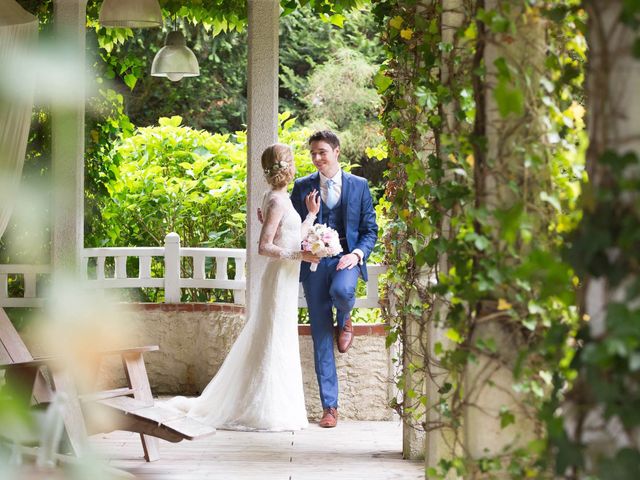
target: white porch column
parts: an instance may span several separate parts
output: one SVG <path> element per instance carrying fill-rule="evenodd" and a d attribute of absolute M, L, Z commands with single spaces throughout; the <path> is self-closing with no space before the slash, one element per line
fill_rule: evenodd
<path fill-rule="evenodd" d="M 74 79 L 70 84 L 74 85 L 76 99 L 73 105 L 52 105 L 52 169 L 54 186 L 53 203 L 52 264 L 56 270 L 78 271 L 80 251 L 83 247 L 84 209 L 84 153 L 85 89 L 76 87 L 84 84 L 80 79 Z M 58 39 L 68 47 L 67 54 L 74 56 L 73 60 L 85 64 L 86 10 L 87 0 L 54 0 L 54 23 Z"/>
<path fill-rule="evenodd" d="M 258 256 L 258 242 L 261 226 L 256 217 L 256 210 L 261 204 L 263 193 L 267 188 L 260 162 L 261 153 L 267 146 L 277 141 L 278 131 L 278 89 L 279 43 L 279 0 L 248 0 L 248 142 L 247 165 L 247 264 L 246 315 L 250 314 L 256 306 L 258 289 L 266 261 Z"/>

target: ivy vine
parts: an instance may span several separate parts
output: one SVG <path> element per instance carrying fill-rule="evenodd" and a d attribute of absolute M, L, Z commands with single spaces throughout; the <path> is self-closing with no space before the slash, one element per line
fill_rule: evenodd
<path fill-rule="evenodd" d="M 637 146 L 631 138 L 637 138 L 638 128 L 625 112 L 632 94 L 637 96 L 637 87 L 629 88 L 619 82 L 637 80 L 629 67 L 640 58 L 640 1 L 605 2 L 600 0 L 585 0 L 582 5 L 589 17 L 588 35 L 590 52 L 587 97 L 591 123 L 587 163 L 589 182 L 585 183 L 581 200 L 583 215 L 579 227 L 571 234 L 567 256 L 581 280 L 580 307 L 585 320 L 576 337 L 577 352 L 572 364 L 577 378 L 568 391 L 556 390 L 554 397 L 571 407 L 569 418 L 553 417 L 555 428 L 549 430 L 557 461 L 557 472 L 573 479 L 585 477 L 616 480 L 632 480 L 640 477 L 640 311 L 637 300 L 640 284 L 638 255 L 640 243 L 637 194 L 640 184 L 635 171 L 639 162 Z"/>
<path fill-rule="evenodd" d="M 560 259 L 564 233 L 574 228 L 579 218 L 576 202 L 584 172 L 580 157 L 584 108 L 580 105 L 585 47 L 583 35 L 584 15 L 575 2 L 522 2 L 444 1 L 440 2 L 387 0 L 374 6 L 380 23 L 388 26 L 384 37 L 389 59 L 375 80 L 385 99 L 383 118 L 389 155 L 388 212 L 398 212 L 386 229 L 387 262 L 393 266 L 388 283 L 385 314 L 391 326 L 390 343 L 400 338 L 404 347 L 403 397 L 397 401 L 398 411 L 436 438 L 438 433 L 448 448 L 439 459 L 428 459 L 428 478 L 444 478 L 452 472 L 464 478 L 486 478 L 505 471 L 513 478 L 550 477 L 545 426 L 554 385 L 565 385 L 573 352 L 570 339 L 578 324 L 574 293 L 576 279 L 570 267 Z M 472 441 L 463 434 L 463 419 L 478 406 L 478 392 L 496 380 L 485 372 L 509 371 L 511 378 L 506 394 L 515 400 L 499 409 L 495 421 L 504 430 L 514 423 L 531 425 L 531 436 L 492 451 L 473 452 Z M 534 48 L 523 57 L 523 42 Z"/>

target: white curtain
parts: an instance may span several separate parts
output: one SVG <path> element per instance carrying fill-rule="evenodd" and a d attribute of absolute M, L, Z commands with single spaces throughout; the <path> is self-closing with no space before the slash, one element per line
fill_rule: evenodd
<path fill-rule="evenodd" d="M 38 31 L 38 19 L 24 10 L 13 0 L 0 0 L 0 237 L 2 237 L 10 218 L 20 181 L 28 138 L 33 102 L 33 83 L 29 72 L 22 72 L 7 66 L 15 66 L 19 58 L 26 53 L 35 42 Z M 19 95 L 11 94 L 5 86 L 11 83 L 15 83 L 16 79 L 24 83 Z"/>

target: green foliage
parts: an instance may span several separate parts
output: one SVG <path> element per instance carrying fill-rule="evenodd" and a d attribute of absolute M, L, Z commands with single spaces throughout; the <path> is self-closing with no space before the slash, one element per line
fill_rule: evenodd
<path fill-rule="evenodd" d="M 369 10 L 353 11 L 345 15 L 345 20 L 341 29 L 334 26 L 318 17 L 308 7 L 297 9 L 281 19 L 280 68 L 280 104 L 282 110 L 294 112 L 303 122 L 307 121 L 307 104 L 303 99 L 308 95 L 307 78 L 316 68 L 340 62 L 336 54 L 341 51 L 346 51 L 359 54 L 367 64 L 379 65 L 384 57 L 375 23 Z"/>
<path fill-rule="evenodd" d="M 554 16 L 561 2 L 522 2 L 522 13 L 515 15 L 513 2 L 498 2 L 494 10 L 475 9 L 466 3 L 454 35 L 445 39 L 444 15 L 439 2 L 427 3 L 392 0 L 377 2 L 374 8 L 379 24 L 385 26 L 384 42 L 389 59 L 374 79 L 384 98 L 383 122 L 389 158 L 387 193 L 390 218 L 385 237 L 388 264 L 392 266 L 386 287 L 395 307 L 384 310 L 391 327 L 390 338 L 401 338 L 425 364 L 404 370 L 416 382 L 421 376 L 439 387 L 438 398 L 423 398 L 419 386 L 405 390 L 403 403 L 395 402 L 408 418 L 414 417 L 426 430 L 443 429 L 461 449 L 461 419 L 473 393 L 463 382 L 468 368 L 483 358 L 513 368 L 513 393 L 526 411 L 535 412 L 539 429 L 550 419 L 550 405 L 558 401 L 553 387 L 565 388 L 572 377 L 572 337 L 577 330 L 573 270 L 560 257 L 563 234 L 575 227 L 580 217 L 577 207 L 580 181 L 584 178 L 581 89 L 585 42 L 574 34 L 583 21 L 577 9 L 567 10 L 555 21 L 547 24 L 547 73 L 541 76 L 506 47 L 518 39 L 519 30 L 542 15 Z M 545 433 L 523 448 L 515 446 L 481 459 L 445 455 L 428 474 L 430 478 L 444 478 L 453 473 L 466 478 L 491 478 L 502 473 L 514 479 L 551 477 Z M 446 339 L 429 350 L 412 347 L 411 338 L 423 338 L 428 327 L 444 332 Z M 491 66 L 497 81 L 490 84 L 483 54 L 487 44 L 506 46 Z M 522 420 L 514 409 L 504 409 L 497 420 L 504 429 Z M 478 337 L 475 333 L 494 320 L 505 339 Z M 489 117 L 486 102 L 489 85 L 500 118 Z M 427 422 L 421 404 L 432 411 L 433 422 Z M 446 370 L 446 375 L 433 376 L 431 366 Z M 490 150 L 490 141 L 500 141 L 500 150 Z M 407 324 L 414 325 L 410 339 L 405 329 Z M 400 377 L 400 388 L 410 384 Z M 513 351 L 505 351 L 505 344 L 513 345 Z M 489 139 L 488 121 L 493 130 Z"/>
<path fill-rule="evenodd" d="M 376 27 L 368 11 L 341 12 L 341 29 L 323 16 L 326 12 L 323 5 L 319 16 L 312 2 L 304 5 L 281 18 L 280 91 L 281 111 L 290 111 L 304 123 L 313 126 L 328 125 L 339 130 L 344 144 L 343 153 L 350 161 L 361 165 L 357 172 L 377 184 L 381 183 L 384 162 L 369 159 L 365 149 L 378 145 L 381 140 L 377 118 L 378 97 L 371 84 L 371 77 L 383 58 L 380 42 L 374 33 Z M 134 124 L 144 126 L 153 124 L 158 117 L 178 114 L 193 128 L 222 133 L 232 133 L 246 127 L 246 78 L 247 36 L 245 31 L 235 28 L 211 29 L 206 22 L 194 23 L 189 9 L 183 8 L 178 11 L 178 26 L 185 34 L 189 45 L 197 56 L 201 71 L 201 75 L 176 83 L 148 75 L 148 70 L 154 56 L 164 43 L 166 32 L 158 29 L 136 30 L 102 28 L 94 21 L 90 23 L 95 29 L 95 48 L 101 52 L 94 65 L 101 81 L 109 82 L 124 95 L 127 113 Z M 323 109 L 314 108 L 313 95 L 327 82 L 332 85 L 337 74 L 344 88 L 324 93 Z"/>
<path fill-rule="evenodd" d="M 113 50 L 107 51 L 101 46 L 105 38 L 113 34 L 114 29 L 97 28 L 95 32 L 101 51 L 101 59 L 95 63 L 94 68 L 100 77 L 122 93 L 125 98 L 126 111 L 132 122 L 139 126 L 150 126 L 161 116 L 181 115 L 185 123 L 197 129 L 206 129 L 212 132 L 229 133 L 242 129 L 246 123 L 246 71 L 247 43 L 246 32 L 211 32 L 199 25 L 194 25 L 181 20 L 178 27 L 184 33 L 200 64 L 200 75 L 177 83 L 158 77 L 152 77 L 149 72 L 153 58 L 164 44 L 167 31 L 160 29 L 148 29 L 138 31 L 124 43 L 114 44 Z M 127 75 L 131 82 L 127 86 Z"/>
<path fill-rule="evenodd" d="M 246 133 L 238 132 L 234 135 L 213 134 L 183 126 L 181 117 L 160 118 L 158 127 L 139 127 L 133 135 L 122 138 L 104 160 L 113 176 L 105 184 L 110 197 L 100 204 L 102 237 L 101 244 L 115 246 L 161 245 L 166 234 L 173 231 L 179 234 L 184 246 L 244 248 L 246 213 Z M 295 147 L 299 175 L 309 173 L 313 167 L 308 160 L 306 141 L 309 131 L 292 129 L 296 120 L 283 113 L 280 140 Z"/>
<path fill-rule="evenodd" d="M 343 14 L 353 9 L 362 8 L 368 3 L 368 0 L 281 0 L 279 5 L 284 9 L 284 13 L 288 13 L 303 6 L 307 5 L 325 21 L 340 26 L 344 21 Z"/>
<path fill-rule="evenodd" d="M 637 444 L 632 448 L 619 448 L 625 441 L 617 437 L 608 455 L 598 455 L 589 450 L 593 438 L 598 438 L 606 422 L 620 422 L 619 437 L 627 436 L 640 425 L 639 407 L 640 331 L 640 312 L 637 308 L 638 284 L 638 209 L 635 200 L 640 184 L 630 172 L 638 163 L 637 153 L 624 151 L 618 143 L 602 133 L 617 129 L 618 113 L 611 110 L 611 106 L 619 102 L 618 91 L 602 92 L 595 86 L 610 81 L 611 71 L 594 66 L 591 70 L 590 115 L 593 120 L 591 134 L 594 140 L 587 153 L 587 163 L 590 174 L 589 183 L 585 179 L 579 205 L 583 216 L 571 219 L 572 224 L 580 223 L 568 236 L 566 256 L 580 278 L 581 307 L 585 320 L 577 334 L 569 333 L 568 338 L 575 336 L 576 351 L 567 369 L 572 381 L 569 388 L 560 382 L 554 383 L 554 391 L 545 415 L 549 432 L 549 440 L 556 457 L 556 472 L 560 475 L 570 471 L 573 478 L 625 479 L 638 478 L 640 464 Z M 598 37 L 605 17 L 599 11 L 601 5 L 587 0 L 579 5 L 590 14 L 590 37 L 602 50 L 600 59 L 610 55 L 619 47 Z M 604 284 L 606 305 L 602 318 L 589 319 L 586 309 L 587 299 L 594 281 Z M 638 35 L 640 2 L 623 2 L 619 21 L 632 29 L 632 34 Z M 569 402 L 579 409 L 574 425 L 562 420 L 561 402 Z M 603 426 L 587 427 L 588 419 L 601 416 Z M 571 8 L 554 12 L 561 18 L 572 17 Z M 573 82 L 576 77 L 570 67 L 563 77 Z M 609 28 L 624 28 L 619 23 Z M 578 27 L 586 31 L 584 24 Z"/>
<path fill-rule="evenodd" d="M 158 126 L 137 128 L 131 135 L 123 135 L 108 152 L 103 150 L 96 158 L 102 166 L 102 180 L 106 195 L 95 198 L 95 215 L 89 220 L 89 228 L 93 233 L 90 246 L 162 246 L 166 233 L 175 232 L 180 236 L 182 245 L 196 247 L 244 248 L 246 224 L 246 132 L 237 132 L 233 135 L 213 134 L 183 126 L 181 117 L 175 116 L 170 118 L 160 118 Z M 314 168 L 308 158 L 306 141 L 310 133 L 307 129 L 294 130 L 295 120 L 286 113 L 281 115 L 280 141 L 293 146 L 299 175 L 309 174 Z M 228 300 L 229 293 L 209 292 L 185 292 L 185 300 Z M 147 291 L 147 299 L 157 300 L 157 292 Z M 190 274 L 190 265 L 185 263 L 182 267 L 186 276 Z M 138 267 L 134 261 L 128 268 L 134 275 Z M 161 269 L 161 265 L 153 265 L 154 271 Z"/>
<path fill-rule="evenodd" d="M 12 390 L 7 385 L 0 386 L 0 422 L 3 426 L 3 437 L 13 439 L 28 439 L 33 432 L 34 424 L 34 419 L 29 412 L 28 406 L 25 406 L 21 399 L 25 392 Z M 0 459 L 5 460 L 5 458 L 4 444 L 0 442 Z M 0 464 L 5 463 L 0 460 Z"/>
<path fill-rule="evenodd" d="M 496 101 L 501 116 L 506 117 L 511 113 L 517 116 L 522 116 L 524 113 L 524 100 L 522 90 L 518 88 L 510 87 L 505 80 L 500 80 L 494 91 L 494 98 Z"/>
<path fill-rule="evenodd" d="M 380 144 L 381 139 L 377 117 L 380 100 L 371 80 L 379 66 L 369 63 L 363 55 L 353 50 L 345 49 L 337 51 L 334 60 L 317 67 L 309 77 L 305 97 L 309 121 L 312 125 L 320 123 L 341 132 L 342 153 L 356 163 L 366 157 L 366 148 Z M 340 85 L 339 90 L 334 87 Z"/>
<path fill-rule="evenodd" d="M 325 2 L 307 2 L 291 11 L 296 2 L 287 2 L 281 22 L 280 67 L 280 111 L 290 111 L 303 123 L 316 128 L 333 128 L 339 131 L 343 145 L 343 156 L 356 166 L 355 173 L 366 177 L 374 184 L 374 196 L 378 199 L 385 163 L 380 158 L 368 156 L 367 150 L 380 144 L 381 136 L 378 118 L 379 99 L 371 82 L 373 74 L 384 57 L 373 18 L 363 2 L 340 2 L 338 6 Z M 176 13 L 178 29 L 184 32 L 189 45 L 197 56 L 201 71 L 201 75 L 176 83 L 148 75 L 149 67 L 155 55 L 164 43 L 166 31 L 159 29 L 132 30 L 126 29 L 108 29 L 100 27 L 89 9 L 90 24 L 94 29 L 89 37 L 94 50 L 100 52 L 93 65 L 99 79 L 125 96 L 126 113 L 134 124 L 141 126 L 152 125 L 158 117 L 179 114 L 191 127 L 221 133 L 232 133 L 246 127 L 246 81 L 247 35 L 241 24 L 212 24 L 206 17 L 206 9 L 189 5 L 176 9 L 173 2 L 164 5 L 168 12 Z M 327 85 L 334 85 L 337 78 L 343 88 L 327 91 Z M 233 11 L 234 18 L 241 18 L 244 13 Z M 350 5 L 364 9 L 348 11 Z"/>
<path fill-rule="evenodd" d="M 94 230 L 99 226 L 96 221 L 101 215 L 100 209 L 102 199 L 108 195 L 106 184 L 114 178 L 113 164 L 109 155 L 113 144 L 120 138 L 128 138 L 133 132 L 134 126 L 124 112 L 123 96 L 110 89 L 100 90 L 99 95 L 89 100 L 90 107 L 86 125 L 88 132 L 85 149 L 85 245 L 101 245 L 105 243 L 98 237 L 102 234 Z"/>
<path fill-rule="evenodd" d="M 639 181 L 628 176 L 628 167 L 639 163 L 636 153 L 620 154 L 608 149 L 597 158 L 595 177 L 599 182 L 586 185 L 582 199 L 585 214 L 578 228 L 572 235 L 567 255 L 581 277 L 586 280 L 597 278 L 607 283 L 607 288 L 618 293 L 607 303 L 602 333 L 587 323 L 580 331 L 578 337 L 580 346 L 571 365 L 579 375 L 571 391 L 566 394 L 569 400 L 579 403 L 583 409 L 601 409 L 605 419 L 619 421 L 626 432 L 633 431 L 640 426 L 640 398 L 638 391 L 640 379 L 640 310 L 634 305 L 639 291 L 637 259 L 640 240 L 637 227 L 640 213 L 635 203 L 627 201 L 640 189 Z M 552 438 L 557 450 L 559 464 L 581 469 L 591 468 L 601 478 L 637 478 L 639 451 L 631 448 L 618 450 L 616 458 L 598 458 L 595 466 L 587 467 L 579 437 L 570 442 L 562 432 Z M 567 459 L 567 451 L 575 452 Z"/>
<path fill-rule="evenodd" d="M 113 245 L 162 245 L 165 234 L 176 231 L 186 246 L 206 246 L 210 239 L 220 236 L 224 246 L 235 246 L 244 234 L 244 212 L 237 207 L 236 199 L 244 200 L 239 194 L 245 181 L 245 154 L 243 145 L 229 142 L 229 135 L 215 135 L 181 126 L 182 117 L 160 118 L 158 127 L 145 127 L 137 129 L 136 133 L 120 142 L 114 149 L 112 158 L 114 179 L 107 183 L 110 199 L 101 209 L 109 242 Z"/>

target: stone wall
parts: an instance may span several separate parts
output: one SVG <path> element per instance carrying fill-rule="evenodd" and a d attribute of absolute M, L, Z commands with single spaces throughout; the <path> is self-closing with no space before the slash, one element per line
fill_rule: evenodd
<path fill-rule="evenodd" d="M 197 395 L 207 384 L 219 368 L 244 324 L 244 310 L 242 306 L 226 304 L 130 304 L 125 307 L 136 327 L 134 337 L 128 346 L 158 345 L 161 350 L 144 354 L 152 389 L 155 395 Z M 394 413 L 388 406 L 392 390 L 391 379 L 392 365 L 389 352 L 385 347 L 385 334 L 383 325 L 355 325 L 355 341 L 348 353 L 336 355 L 340 386 L 340 418 L 360 420 L 390 420 Z M 314 420 L 321 414 L 321 410 L 313 360 L 313 348 L 309 325 L 299 325 L 299 338 L 305 395 L 309 417 Z M 104 386 L 123 386 L 124 374 L 118 358 L 113 358 L 103 364 L 100 373 L 100 383 Z M 38 354 L 37 345 L 31 344 L 32 352 Z M 29 343 L 28 334 L 24 340 Z"/>

